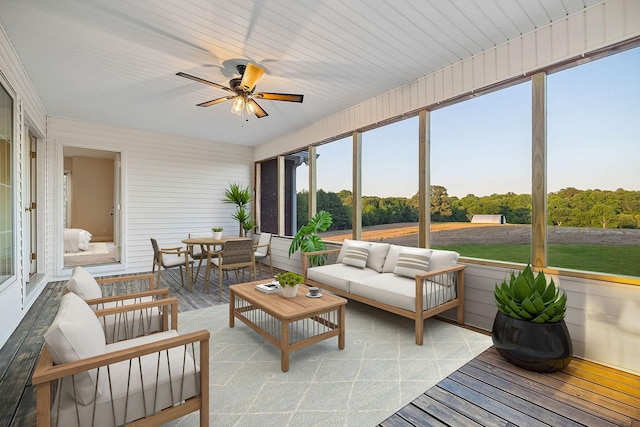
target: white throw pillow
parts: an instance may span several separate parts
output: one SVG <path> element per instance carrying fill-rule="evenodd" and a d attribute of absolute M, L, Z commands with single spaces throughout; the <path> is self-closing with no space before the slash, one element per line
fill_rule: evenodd
<path fill-rule="evenodd" d="M 347 247 L 355 240 L 348 239 L 344 239 L 342 243 L 342 246 L 336 260 L 336 263 L 342 263 Z M 355 241 L 356 243 L 360 243 L 361 242 Z"/>
<path fill-rule="evenodd" d="M 352 266 L 363 269 L 366 267 L 367 259 L 369 255 L 370 244 L 364 244 L 352 242 L 347 246 L 342 262 L 343 264 Z"/>
<path fill-rule="evenodd" d="M 71 278 L 66 285 L 66 286 L 69 291 L 77 295 L 84 300 L 94 299 L 102 297 L 102 291 L 100 286 L 90 273 L 82 267 L 78 266 L 74 268 Z"/>
<path fill-rule="evenodd" d="M 431 250 L 410 248 L 403 248 L 400 252 L 396 265 L 394 269 L 394 274 L 410 278 L 415 278 L 416 275 L 426 273 L 429 269 L 429 262 L 432 252 Z"/>
<path fill-rule="evenodd" d="M 382 243 L 372 242 L 370 248 L 366 266 L 378 272 L 382 272 L 383 267 L 391 244 L 386 243 Z"/>
<path fill-rule="evenodd" d="M 51 325 L 44 335 L 44 341 L 55 364 L 68 363 L 106 353 L 106 342 L 103 329 L 98 319 L 92 310 L 79 296 L 70 292 L 62 297 L 58 311 Z M 76 397 L 78 402 L 83 405 L 87 405 L 93 402 L 97 379 L 97 369 L 75 374 Z M 70 376 L 64 380 L 64 390 L 73 398 L 73 383 Z M 97 396 L 101 393 L 100 387 L 98 387 Z"/>
<path fill-rule="evenodd" d="M 386 257 L 382 270 L 383 273 L 393 273 L 395 268 L 400 251 L 406 247 L 391 244 Z"/>

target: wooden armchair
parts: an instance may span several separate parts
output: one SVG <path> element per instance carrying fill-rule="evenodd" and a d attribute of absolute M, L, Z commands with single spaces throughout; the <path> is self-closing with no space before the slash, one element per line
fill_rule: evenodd
<path fill-rule="evenodd" d="M 161 269 L 169 270 L 170 268 L 180 267 L 180 277 L 182 286 L 184 287 L 184 275 L 182 267 L 185 267 L 187 274 L 189 276 L 189 269 L 195 261 L 191 256 L 186 248 L 179 247 L 165 248 L 160 248 L 155 238 L 150 238 L 153 247 L 154 257 L 152 268 L 152 273 L 155 273 L 156 266 L 158 269 L 156 282 L 159 287 L 161 276 Z M 192 280 L 188 277 L 188 281 Z"/>
<path fill-rule="evenodd" d="M 174 329 L 107 345 L 98 317 L 127 311 L 131 306 L 115 307 L 94 312 L 83 300 L 73 293 L 67 293 L 61 300 L 60 307 L 52 324 L 45 334 L 45 345 L 34 371 L 32 382 L 36 387 L 37 426 L 113 426 L 134 422 L 138 425 L 159 425 L 200 409 L 200 426 L 209 426 L 209 345 L 210 333 L 206 330 L 180 335 Z M 177 299 L 170 298 L 144 303 L 150 306 L 156 304 L 171 304 L 177 312 Z M 178 324 L 172 318 L 172 328 Z"/>
<path fill-rule="evenodd" d="M 125 339 L 129 339 L 157 332 L 162 330 L 162 325 L 167 322 L 168 311 L 161 305 L 143 304 L 156 300 L 169 298 L 169 289 L 154 289 L 154 274 L 143 274 L 95 279 L 88 271 L 81 267 L 75 267 L 70 279 L 66 284 L 67 290 L 74 293 L 87 302 L 94 310 L 114 308 L 129 305 L 135 305 L 136 309 L 132 308 L 117 314 L 104 315 L 100 319 L 105 335 L 107 344 Z"/>

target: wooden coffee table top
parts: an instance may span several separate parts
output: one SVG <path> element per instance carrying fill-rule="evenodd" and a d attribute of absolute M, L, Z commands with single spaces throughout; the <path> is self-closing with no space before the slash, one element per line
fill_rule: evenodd
<path fill-rule="evenodd" d="M 273 279 L 268 279 L 252 282 L 232 285 L 229 287 L 232 292 L 247 301 L 253 304 L 258 308 L 272 315 L 277 318 L 285 320 L 309 316 L 317 313 L 331 310 L 347 303 L 347 300 L 341 297 L 326 293 L 322 293 L 322 298 L 312 298 L 305 296 L 309 288 L 305 285 L 299 285 L 296 298 L 285 298 L 280 293 L 272 294 L 266 294 L 255 289 L 256 284 L 270 283 Z"/>

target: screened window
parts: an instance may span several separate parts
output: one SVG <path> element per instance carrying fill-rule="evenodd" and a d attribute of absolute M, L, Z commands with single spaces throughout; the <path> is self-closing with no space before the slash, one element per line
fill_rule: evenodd
<path fill-rule="evenodd" d="M 640 80 L 637 73 L 640 68 L 640 49 L 636 48 L 549 75 L 547 79 L 548 136 L 548 264 L 553 267 L 635 276 L 640 276 L 640 156 Z"/>
<path fill-rule="evenodd" d="M 431 191 L 431 247 L 454 250 L 467 257 L 524 263 L 530 263 L 531 230 L 531 82 L 526 82 L 431 112 L 431 150 L 430 169 Z"/>
<path fill-rule="evenodd" d="M 362 133 L 362 214 L 363 236 L 364 240 L 381 241 L 403 245 L 418 246 L 418 175 L 419 157 L 418 116 L 407 119 Z"/>

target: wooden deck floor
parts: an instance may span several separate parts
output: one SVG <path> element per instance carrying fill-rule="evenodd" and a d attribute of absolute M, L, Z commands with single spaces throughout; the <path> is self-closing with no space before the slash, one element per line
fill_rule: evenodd
<path fill-rule="evenodd" d="M 383 422 L 379 427 L 444 426 L 591 426 L 597 427 L 620 426 L 640 427 L 640 377 L 576 358 L 564 371 L 548 374 L 539 374 L 520 369 L 505 361 L 493 347 L 462 367 Z"/>

